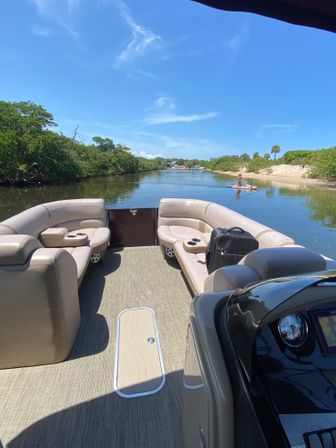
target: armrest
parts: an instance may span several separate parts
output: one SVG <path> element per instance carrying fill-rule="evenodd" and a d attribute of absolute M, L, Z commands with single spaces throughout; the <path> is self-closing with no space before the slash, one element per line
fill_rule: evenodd
<path fill-rule="evenodd" d="M 74 247 L 81 246 L 87 243 L 88 239 L 88 234 L 81 232 L 70 232 L 65 228 L 49 228 L 41 233 L 40 237 L 44 247 L 50 248 L 61 247 Z"/>
<path fill-rule="evenodd" d="M 39 241 L 35 238 L 31 236 L 27 235 L 0 235 L 0 265 L 21 265 L 25 264 L 33 252 L 42 247 Z"/>

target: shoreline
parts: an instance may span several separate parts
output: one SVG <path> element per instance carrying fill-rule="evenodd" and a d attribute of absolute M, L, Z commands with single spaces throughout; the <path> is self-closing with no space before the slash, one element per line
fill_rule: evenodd
<path fill-rule="evenodd" d="M 296 174 L 274 173 L 269 174 L 263 173 L 258 173 L 247 172 L 242 169 L 242 170 L 235 172 L 230 171 L 210 170 L 215 173 L 220 174 L 228 175 L 233 177 L 237 177 L 238 173 L 242 173 L 244 180 L 254 179 L 273 184 L 276 186 L 284 186 L 311 187 L 320 187 L 330 189 L 336 189 L 336 182 L 332 182 L 320 179 L 316 179 L 310 178 L 303 176 L 298 172 Z"/>

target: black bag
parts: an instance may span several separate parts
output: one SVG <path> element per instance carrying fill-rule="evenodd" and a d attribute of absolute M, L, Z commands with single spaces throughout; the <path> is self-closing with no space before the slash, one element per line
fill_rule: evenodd
<path fill-rule="evenodd" d="M 229 229 L 219 228 L 213 229 L 206 257 L 206 262 L 209 275 L 211 273 L 220 267 L 224 266 L 237 264 L 246 254 L 258 248 L 259 245 L 257 240 L 249 233 L 238 227 L 233 227 Z"/>

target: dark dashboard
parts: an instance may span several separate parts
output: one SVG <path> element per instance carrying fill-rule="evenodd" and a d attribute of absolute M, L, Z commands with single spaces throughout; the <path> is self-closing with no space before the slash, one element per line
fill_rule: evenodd
<path fill-rule="evenodd" d="M 248 440 L 264 440 L 264 446 L 275 448 L 290 447 L 301 447 L 336 448 L 336 290 L 335 273 L 328 275 L 305 276 L 272 280 L 235 292 L 223 305 L 217 316 L 217 329 L 221 342 L 223 353 L 227 363 L 235 401 L 235 421 L 237 425 L 235 440 L 235 448 L 257 446 Z M 246 437 L 240 429 L 243 424 L 250 437 Z"/>

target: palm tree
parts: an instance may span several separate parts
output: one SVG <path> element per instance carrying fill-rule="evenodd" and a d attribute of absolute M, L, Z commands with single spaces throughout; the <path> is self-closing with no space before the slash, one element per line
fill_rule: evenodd
<path fill-rule="evenodd" d="M 274 161 L 276 158 L 276 154 L 278 154 L 281 150 L 280 146 L 278 145 L 274 145 L 271 149 L 271 154 L 274 154 Z"/>

